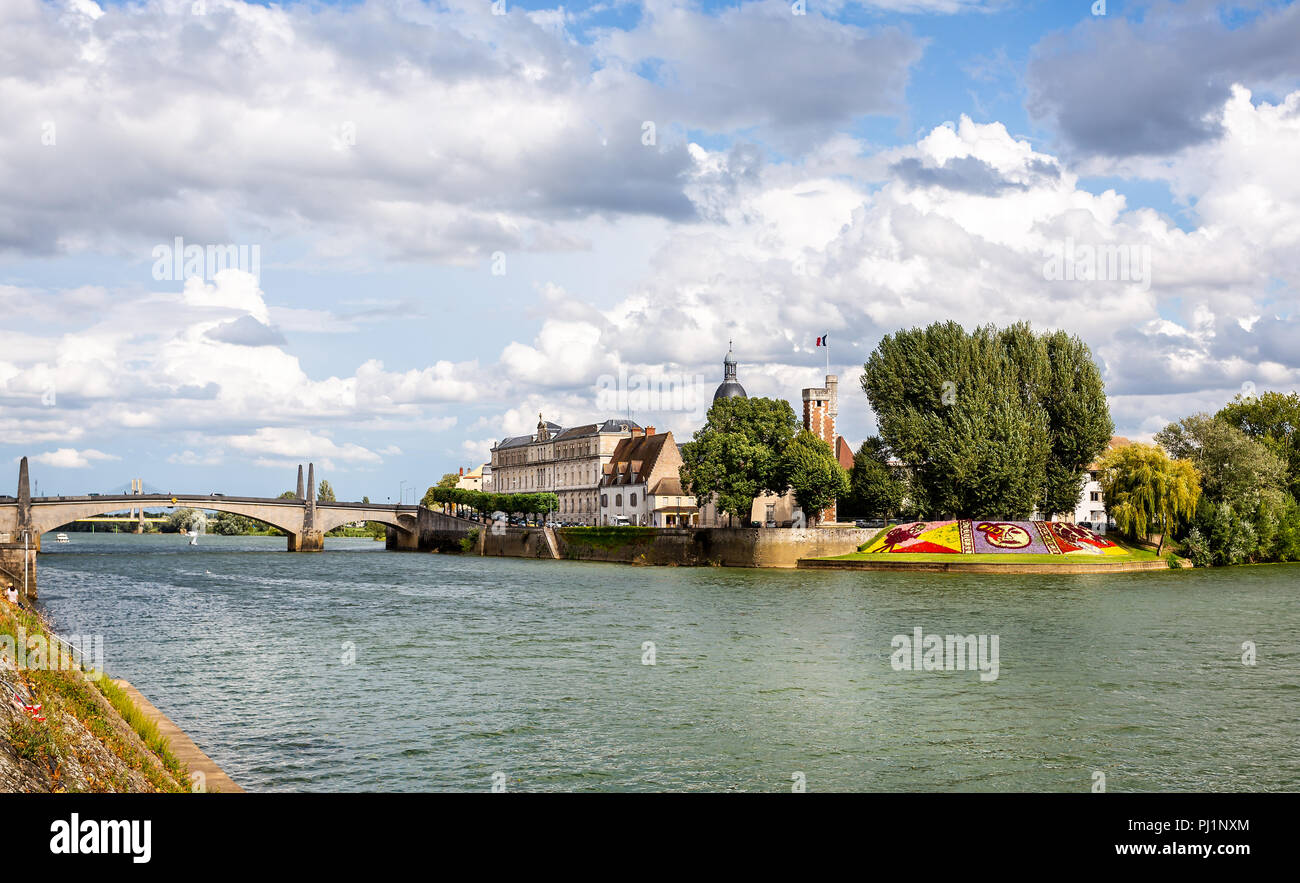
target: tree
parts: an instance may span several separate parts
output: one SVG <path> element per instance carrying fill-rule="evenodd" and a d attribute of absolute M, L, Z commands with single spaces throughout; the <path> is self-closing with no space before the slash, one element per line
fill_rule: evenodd
<path fill-rule="evenodd" d="M 803 511 L 810 522 L 816 521 L 820 513 L 849 492 L 849 474 L 839 464 L 829 444 L 808 430 L 802 430 L 786 445 L 781 457 L 780 470 Z"/>
<path fill-rule="evenodd" d="M 286 491 L 280 494 L 278 498 L 281 499 L 296 499 L 297 495 L 296 491 L 289 490 L 291 491 Z"/>
<path fill-rule="evenodd" d="M 764 492 L 783 493 L 789 486 L 780 461 L 784 450 L 799 430 L 799 424 L 789 403 L 783 400 L 732 397 L 715 401 L 709 409 L 705 425 L 694 433 L 692 441 L 682 446 L 683 465 L 679 473 L 685 489 L 696 496 L 698 505 L 706 505 L 710 496 L 715 494 L 719 510 L 732 515 L 743 524 L 748 524 L 754 499 Z"/>
<path fill-rule="evenodd" d="M 1104 448 L 1113 431 L 1098 370 L 1085 344 L 1061 332 L 1037 336 L 1025 322 L 1000 331 L 989 325 L 968 332 L 952 321 L 885 335 L 864 366 L 861 384 L 876 415 L 882 440 L 910 470 L 912 501 L 923 517 L 984 515 L 1002 518 L 1027 518 L 1035 508 L 1046 514 L 1074 509 L 1085 468 Z"/>
<path fill-rule="evenodd" d="M 456 473 L 448 473 L 444 474 L 439 480 L 436 486 L 443 488 L 454 488 L 460 480 L 460 476 Z"/>
<path fill-rule="evenodd" d="M 855 515 L 890 518 L 902 509 L 906 488 L 889 463 L 889 451 L 879 436 L 872 436 L 864 441 L 855 455 L 853 468 L 850 474 L 850 488 L 847 498 L 840 503 L 841 516 L 847 512 Z"/>
<path fill-rule="evenodd" d="M 1293 497 L 1300 499 L 1300 394 L 1267 391 L 1257 396 L 1238 395 L 1215 416 L 1264 444 L 1269 450 L 1286 464 L 1288 490 Z"/>
<path fill-rule="evenodd" d="M 182 507 L 174 510 L 167 518 L 162 528 L 162 532 L 188 532 L 200 519 L 200 510 Z"/>
<path fill-rule="evenodd" d="M 1045 336 L 1048 370 L 1046 382 L 1042 389 L 1042 404 L 1048 416 L 1049 447 L 1045 475 L 1044 503 L 1040 510 L 1045 518 L 1074 511 L 1081 496 L 1085 470 L 1106 448 L 1114 432 L 1114 425 L 1109 413 L 1103 379 L 1089 348 L 1079 339 L 1059 330 Z"/>
<path fill-rule="evenodd" d="M 321 480 L 317 490 L 317 502 L 336 502 L 335 494 L 331 485 L 327 480 Z"/>
<path fill-rule="evenodd" d="M 1250 516 L 1263 503 L 1273 508 L 1280 508 L 1287 480 L 1286 464 L 1263 443 L 1225 421 L 1200 413 L 1170 424 L 1155 435 L 1155 439 L 1172 457 L 1191 461 L 1199 474 L 1203 493 L 1211 502 L 1228 504 L 1239 516 Z"/>
<path fill-rule="evenodd" d="M 1180 525 L 1190 520 L 1196 512 L 1201 492 L 1198 476 L 1192 463 L 1187 460 L 1173 460 L 1160 448 L 1153 445 L 1135 444 L 1109 450 L 1100 463 L 1099 478 L 1107 504 L 1107 510 L 1121 531 L 1143 539 L 1156 529 L 1162 534 L 1156 553 L 1162 552 L 1165 538 Z"/>

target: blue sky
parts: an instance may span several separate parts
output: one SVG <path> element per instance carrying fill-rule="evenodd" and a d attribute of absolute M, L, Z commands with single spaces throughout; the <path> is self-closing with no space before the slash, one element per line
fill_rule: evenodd
<path fill-rule="evenodd" d="M 855 376 L 882 333 L 938 319 L 1061 327 L 1086 339 L 1104 368 L 1118 431 L 1141 438 L 1189 412 L 1215 408 L 1243 387 L 1294 389 L 1297 376 L 1300 113 L 1300 15 L 1291 3 L 1115 3 L 1095 17 L 1089 3 L 931 1 L 809 4 L 801 17 L 786 3 L 511 4 L 497 17 L 486 0 L 291 4 L 191 1 L 12 0 L 0 12 L 0 105 L 7 108 L 0 149 L 0 452 L 7 463 L 28 454 L 44 490 L 109 490 L 138 475 L 159 488 L 278 494 L 309 458 L 344 497 L 396 498 L 399 481 L 428 485 L 444 472 L 486 461 L 492 439 L 530 430 L 539 412 L 564 424 L 605 418 L 598 382 L 625 372 L 676 385 L 675 400 L 639 402 L 633 416 L 689 438 L 733 338 L 749 393 L 797 398 L 825 372 L 812 338 L 830 331 L 832 368 L 842 379 L 840 431 L 856 446 L 875 426 Z M 1046 280 L 1044 255 L 1064 241 L 1119 245 L 1150 261 L 1147 279 Z M 189 280 L 154 277 L 155 249 L 180 237 L 188 244 L 258 246 L 258 276 L 237 269 Z"/>

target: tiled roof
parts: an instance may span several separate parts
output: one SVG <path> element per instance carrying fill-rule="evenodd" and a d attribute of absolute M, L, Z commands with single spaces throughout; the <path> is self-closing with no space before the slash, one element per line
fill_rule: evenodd
<path fill-rule="evenodd" d="M 602 484 L 628 483 L 635 472 L 637 481 L 644 481 L 654 476 L 656 468 L 665 449 L 673 444 L 671 432 L 647 436 L 639 435 L 620 440 L 612 455 Z M 681 458 L 669 456 L 675 462 L 679 462 Z M 675 447 L 671 453 L 676 454 Z"/>
<path fill-rule="evenodd" d="M 686 496 L 687 494 L 683 487 L 679 476 L 668 476 L 659 480 L 650 491 L 651 495 L 662 496 Z"/>

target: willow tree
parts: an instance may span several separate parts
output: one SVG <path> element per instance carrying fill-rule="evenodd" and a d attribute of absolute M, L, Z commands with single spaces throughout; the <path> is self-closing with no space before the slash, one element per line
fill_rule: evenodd
<path fill-rule="evenodd" d="M 1162 552 L 1164 541 L 1169 532 L 1193 519 L 1201 493 L 1200 480 L 1191 461 L 1171 459 L 1159 446 L 1135 444 L 1109 450 L 1100 463 L 1099 476 L 1107 506 L 1107 512 L 1122 532 L 1145 539 L 1154 529 L 1160 531 L 1161 538 L 1156 553 Z"/>

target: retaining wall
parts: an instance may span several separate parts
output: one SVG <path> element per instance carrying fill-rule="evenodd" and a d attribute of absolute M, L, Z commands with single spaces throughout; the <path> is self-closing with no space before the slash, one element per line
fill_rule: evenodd
<path fill-rule="evenodd" d="M 829 528 L 824 529 L 736 528 L 696 529 L 656 528 L 605 528 L 599 529 L 559 528 L 555 532 L 560 557 L 564 559 L 667 566 L 722 566 L 795 568 L 800 558 L 845 554 L 854 551 L 877 532 L 873 530 Z M 487 530 L 482 543 L 482 554 L 489 556 L 549 558 L 549 551 L 541 529 L 510 527 L 501 530 Z"/>

